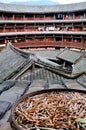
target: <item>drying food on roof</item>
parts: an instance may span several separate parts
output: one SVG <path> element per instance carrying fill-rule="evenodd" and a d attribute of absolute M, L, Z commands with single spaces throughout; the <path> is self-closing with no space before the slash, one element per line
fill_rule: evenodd
<path fill-rule="evenodd" d="M 85 118 L 86 120 L 86 94 L 78 92 L 71 92 L 67 91 L 57 92 L 53 91 L 51 92 L 44 93 L 37 95 L 33 96 L 24 98 L 23 101 L 18 104 L 15 109 L 15 121 L 16 121 L 18 125 L 25 129 L 29 129 L 28 128 L 32 129 L 37 127 L 38 128 L 44 128 L 61 129 L 59 128 L 64 129 L 75 130 L 79 130 L 79 124 L 77 128 L 77 123 L 79 118 Z"/>

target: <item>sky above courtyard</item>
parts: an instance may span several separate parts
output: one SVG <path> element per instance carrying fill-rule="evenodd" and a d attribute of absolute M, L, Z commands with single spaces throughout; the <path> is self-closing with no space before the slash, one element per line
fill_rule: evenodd
<path fill-rule="evenodd" d="M 50 0 L 56 3 L 57 2 L 61 3 L 59 4 L 64 4 L 75 3 L 82 2 L 86 2 L 86 0 Z M 38 0 L 0 0 L 0 2 L 9 3 L 15 1 L 15 2 L 19 2 L 30 1 L 34 2 L 35 1 L 40 1 Z M 45 0 L 41 0 L 43 1 Z"/>

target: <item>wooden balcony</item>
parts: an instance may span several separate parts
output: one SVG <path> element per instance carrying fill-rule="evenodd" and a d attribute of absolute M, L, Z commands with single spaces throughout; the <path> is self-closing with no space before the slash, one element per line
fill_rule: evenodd
<path fill-rule="evenodd" d="M 48 47 L 67 47 L 71 48 L 84 49 L 86 48 L 86 43 L 76 43 L 72 42 L 74 43 L 69 42 L 71 43 L 63 42 L 53 42 L 55 41 L 44 42 L 40 41 L 42 42 L 37 42 L 33 41 L 32 43 L 32 41 L 30 42 L 25 43 L 27 42 L 15 43 L 14 42 L 14 46 L 18 47 L 19 48 L 32 48 L 45 47 L 45 48 Z"/>

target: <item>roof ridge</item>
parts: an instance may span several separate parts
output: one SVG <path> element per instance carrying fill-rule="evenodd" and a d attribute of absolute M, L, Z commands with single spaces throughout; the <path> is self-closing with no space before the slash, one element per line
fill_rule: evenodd
<path fill-rule="evenodd" d="M 22 51 L 22 50 L 12 45 L 13 44 L 9 42 L 8 45 L 14 52 L 24 57 L 24 58 L 28 58 L 30 55 L 30 53 Z"/>

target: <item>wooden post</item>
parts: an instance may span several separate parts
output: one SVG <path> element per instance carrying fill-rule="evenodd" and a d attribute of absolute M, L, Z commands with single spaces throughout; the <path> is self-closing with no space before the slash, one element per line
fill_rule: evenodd
<path fill-rule="evenodd" d="M 84 20 L 86 17 L 86 15 L 84 11 Z"/>
<path fill-rule="evenodd" d="M 73 19 L 75 19 L 75 14 L 73 12 Z"/>

